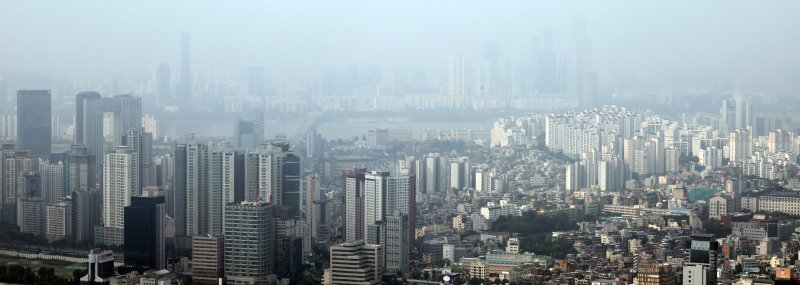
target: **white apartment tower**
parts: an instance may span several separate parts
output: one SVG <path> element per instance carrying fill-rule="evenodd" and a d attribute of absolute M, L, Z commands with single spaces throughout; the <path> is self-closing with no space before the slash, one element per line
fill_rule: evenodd
<path fill-rule="evenodd" d="M 124 229 L 124 207 L 130 205 L 130 200 L 132 196 L 138 196 L 141 190 L 139 186 L 138 169 L 138 158 L 131 148 L 126 146 L 118 146 L 114 151 L 105 155 L 103 174 L 103 223 L 105 227 L 120 229 Z"/>

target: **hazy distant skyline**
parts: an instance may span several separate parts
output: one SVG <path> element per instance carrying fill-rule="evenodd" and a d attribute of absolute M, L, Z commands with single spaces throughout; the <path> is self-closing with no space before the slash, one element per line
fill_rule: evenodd
<path fill-rule="evenodd" d="M 751 1 L 550 1 L 416 1 L 241 1 L 218 3 L 187 1 L 150 1 L 115 3 L 95 1 L 5 1 L 0 6 L 0 74 L 14 72 L 56 74 L 68 76 L 100 76 L 105 73 L 149 75 L 154 72 L 159 63 L 166 62 L 173 66 L 173 78 L 177 78 L 180 55 L 180 35 L 184 32 L 192 33 L 192 70 L 230 70 L 255 65 L 264 65 L 270 74 L 280 74 L 282 78 L 314 79 L 322 69 L 353 66 L 381 68 L 387 78 L 395 68 L 419 66 L 428 70 L 428 77 L 443 79 L 449 56 L 479 57 L 484 42 L 498 42 L 502 59 L 521 66 L 531 59 L 533 39 L 547 27 L 553 30 L 556 53 L 568 52 L 572 23 L 577 18 L 584 18 L 588 25 L 593 67 L 599 71 L 601 84 L 607 89 L 635 86 L 656 89 L 685 88 L 729 85 L 758 90 L 799 90 L 800 42 L 800 18 L 796 17 L 800 1 L 755 2 Z"/>

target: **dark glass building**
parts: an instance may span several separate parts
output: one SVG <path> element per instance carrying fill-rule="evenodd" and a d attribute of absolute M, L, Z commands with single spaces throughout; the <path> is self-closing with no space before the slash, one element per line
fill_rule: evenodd
<path fill-rule="evenodd" d="M 49 158 L 51 153 L 51 94 L 50 90 L 21 90 L 17 92 L 17 149 L 24 150 L 30 150 L 32 155 L 36 157 Z"/>
<path fill-rule="evenodd" d="M 124 261 L 126 265 L 135 268 L 142 268 L 161 269 L 165 268 L 165 254 L 163 225 L 164 219 L 164 209 L 165 201 L 164 197 L 156 194 L 145 189 L 142 197 L 131 197 L 131 205 L 124 208 Z"/>

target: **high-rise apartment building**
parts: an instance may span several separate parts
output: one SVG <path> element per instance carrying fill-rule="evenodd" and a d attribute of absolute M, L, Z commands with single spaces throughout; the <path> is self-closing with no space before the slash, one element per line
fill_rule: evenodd
<path fill-rule="evenodd" d="M 745 129 L 736 129 L 730 132 L 729 140 L 728 144 L 729 150 L 729 154 L 728 156 L 731 162 L 739 162 L 743 160 L 748 159 L 752 153 L 752 143 L 753 139 L 752 134 L 752 128 L 747 128 Z"/>
<path fill-rule="evenodd" d="M 46 227 L 45 212 L 45 204 L 42 191 L 42 180 L 41 175 L 37 172 L 28 172 L 21 175 L 18 179 L 19 193 L 20 197 L 17 206 L 19 210 L 16 223 L 19 227 L 20 232 L 33 234 L 37 236 L 44 236 Z"/>
<path fill-rule="evenodd" d="M 105 244 L 121 245 L 123 242 L 123 231 L 125 222 L 124 215 L 124 208 L 130 205 L 131 197 L 140 196 L 141 190 L 139 185 L 138 164 L 138 157 L 131 147 L 123 146 L 118 146 L 114 152 L 106 154 L 103 170 L 103 224 L 107 231 Z"/>
<path fill-rule="evenodd" d="M 209 201 L 208 174 L 208 162 L 209 150 L 207 145 L 196 143 L 187 145 L 186 151 L 186 164 L 183 166 L 176 165 L 176 167 L 185 167 L 186 203 L 186 234 L 190 236 L 204 234 L 208 232 L 209 210 L 208 205 Z"/>
<path fill-rule="evenodd" d="M 455 56 L 450 58 L 448 69 L 448 95 L 452 97 L 463 97 L 467 95 L 466 90 L 467 84 L 465 80 L 466 76 L 465 65 L 465 59 L 461 56 Z"/>
<path fill-rule="evenodd" d="M 32 155 L 36 157 L 49 158 L 51 154 L 52 127 L 51 110 L 51 95 L 50 90 L 19 90 L 17 94 L 17 149 L 24 150 L 30 150 Z"/>
<path fill-rule="evenodd" d="M 22 192 L 19 178 L 25 173 L 37 170 L 35 165 L 38 160 L 30 157 L 30 151 L 25 151 L 17 150 L 14 144 L 3 144 L 0 148 L 0 172 L 3 172 L 0 176 L 0 220 L 4 223 L 14 225 L 18 225 L 18 198 L 20 198 Z"/>
<path fill-rule="evenodd" d="M 52 204 L 46 206 L 46 237 L 49 242 L 53 242 L 64 239 L 72 239 L 73 235 L 73 226 L 72 205 L 71 200 L 67 198 L 63 198 Z"/>

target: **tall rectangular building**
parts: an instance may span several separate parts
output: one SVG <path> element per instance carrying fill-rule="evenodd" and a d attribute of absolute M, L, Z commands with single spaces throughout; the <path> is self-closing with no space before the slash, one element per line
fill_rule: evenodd
<path fill-rule="evenodd" d="M 384 251 L 384 255 L 383 259 L 385 263 L 385 268 L 387 272 L 396 274 L 400 273 L 405 274 L 409 273 L 409 262 L 411 257 L 412 239 L 413 232 L 408 215 L 396 213 L 385 216 L 384 228 L 383 232 L 384 236 L 381 245 Z"/>
<path fill-rule="evenodd" d="M 67 192 L 80 191 L 87 191 L 96 188 L 97 184 L 96 177 L 97 173 L 96 166 L 96 157 L 88 152 L 88 148 L 83 145 L 73 145 L 70 152 L 67 156 Z"/>
<path fill-rule="evenodd" d="M 37 236 L 44 236 L 45 230 L 45 203 L 42 194 L 42 182 L 41 175 L 36 172 L 28 172 L 18 177 L 20 196 L 18 204 L 17 226 L 18 224 L 20 232 L 33 234 Z"/>
<path fill-rule="evenodd" d="M 103 223 L 104 227 L 112 229 L 115 233 L 104 243 L 121 245 L 123 242 L 123 236 L 119 236 L 124 228 L 124 208 L 130 205 L 131 197 L 140 195 L 141 190 L 139 186 L 138 169 L 138 158 L 130 147 L 122 146 L 118 146 L 114 152 L 106 154 L 103 171 Z"/>
<path fill-rule="evenodd" d="M 46 159 L 39 158 L 38 161 L 38 173 L 40 174 L 42 183 L 41 196 L 44 200 L 46 205 L 54 203 L 59 199 L 65 197 L 66 195 L 64 184 L 64 166 L 62 162 L 54 161 L 52 162 Z"/>
<path fill-rule="evenodd" d="M 51 204 L 46 206 L 46 237 L 49 242 L 53 242 L 64 239 L 72 239 L 73 235 L 72 210 L 72 204 L 70 199 L 65 198 L 59 200 L 53 204 Z"/>
<path fill-rule="evenodd" d="M 362 169 L 344 171 L 342 178 L 342 182 L 345 198 L 345 241 L 352 242 L 364 239 L 364 202 L 363 191 L 364 177 L 366 170 Z"/>
<path fill-rule="evenodd" d="M 163 228 L 165 215 L 164 206 L 165 200 L 156 187 L 148 187 L 143 191 L 141 196 L 131 197 L 131 205 L 124 208 L 125 217 L 124 242 L 124 252 L 125 264 L 134 268 L 151 269 L 162 269 L 166 268 L 165 246 L 165 236 Z"/>
<path fill-rule="evenodd" d="M 5 223 L 13 225 L 18 225 L 18 199 L 22 197 L 21 183 L 19 179 L 24 174 L 29 172 L 39 170 L 35 163 L 39 160 L 30 157 L 30 151 L 22 151 L 15 149 L 15 144 L 3 144 L 0 148 L 0 176 L 0 220 Z"/>
<path fill-rule="evenodd" d="M 171 73 L 169 64 L 165 62 L 161 62 L 156 71 L 155 77 L 156 85 L 156 107 L 160 109 L 164 105 L 171 102 Z"/>
<path fill-rule="evenodd" d="M 51 95 L 50 90 L 20 90 L 17 94 L 17 149 L 30 150 L 33 156 L 44 158 L 49 158 L 51 153 L 51 137 L 52 133 L 51 124 Z"/>
<path fill-rule="evenodd" d="M 213 285 L 218 284 L 219 278 L 223 277 L 224 261 L 224 237 L 219 235 L 201 235 L 192 237 L 192 281 L 197 284 L 208 285 Z"/>
<path fill-rule="evenodd" d="M 87 190 L 80 190 L 71 192 L 72 202 L 72 220 L 74 240 L 79 242 L 84 241 L 92 241 L 94 237 L 93 231 L 95 226 L 102 224 L 103 200 L 103 195 L 100 190 L 91 189 Z"/>
<path fill-rule="evenodd" d="M 155 186 L 155 181 L 154 183 L 152 166 L 153 156 L 152 149 L 153 139 L 151 133 L 145 132 L 143 128 L 133 128 L 128 130 L 122 139 L 122 145 L 130 147 L 136 154 L 138 162 L 139 183 L 140 187 Z"/>
<path fill-rule="evenodd" d="M 180 105 L 186 107 L 190 106 L 192 95 L 192 84 L 191 61 L 191 37 L 189 33 L 183 33 L 181 37 L 181 68 L 179 85 L 176 100 Z"/>
<path fill-rule="evenodd" d="M 185 167 L 186 203 L 186 234 L 190 236 L 204 234 L 208 233 L 209 210 L 208 167 L 209 150 L 207 145 L 196 143 L 186 145 L 186 158 L 185 165 L 176 165 L 176 167 Z"/>
<path fill-rule="evenodd" d="M 142 128 L 142 102 L 141 98 L 126 94 L 124 94 L 105 99 L 105 112 L 113 112 L 113 142 L 114 146 L 124 145 L 123 138 L 130 129 L 138 129 Z"/>
<path fill-rule="evenodd" d="M 228 280 L 229 284 L 264 284 L 271 280 L 274 272 L 274 266 L 272 262 L 274 253 L 273 242 L 274 231 L 273 222 L 273 206 L 264 202 L 243 202 L 239 204 L 229 204 L 225 206 L 224 222 L 225 250 L 225 275 Z"/>
<path fill-rule="evenodd" d="M 240 151 L 225 151 L 221 153 L 221 165 L 220 169 L 221 173 L 221 189 L 223 200 L 223 204 L 232 203 L 238 203 L 245 200 L 245 153 Z"/>
<path fill-rule="evenodd" d="M 74 138 L 75 144 L 79 144 L 87 146 L 89 154 L 93 155 L 97 158 L 103 158 L 103 146 L 104 140 L 103 135 L 104 131 L 103 120 L 105 113 L 112 113 L 112 122 L 113 146 L 119 146 L 124 145 L 122 140 L 129 129 L 138 129 L 142 127 L 141 98 L 130 95 L 117 95 L 113 97 L 102 98 L 100 94 L 96 92 L 81 92 L 76 95 L 75 129 Z M 102 161 L 97 161 L 97 170 L 100 170 L 99 165 Z"/>

